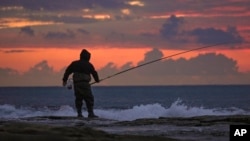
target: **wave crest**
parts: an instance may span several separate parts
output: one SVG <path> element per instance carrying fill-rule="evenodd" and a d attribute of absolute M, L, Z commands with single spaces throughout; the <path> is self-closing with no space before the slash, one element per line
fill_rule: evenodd
<path fill-rule="evenodd" d="M 95 113 L 101 117 L 104 118 L 122 121 L 129 121 L 142 118 L 149 118 L 170 117 L 190 117 L 210 115 L 249 115 L 250 113 L 244 110 L 234 107 L 225 108 L 221 108 L 207 109 L 203 107 L 195 107 L 189 106 L 183 103 L 180 98 L 172 103 L 170 107 L 165 107 L 158 103 L 142 105 L 135 106 L 129 109 L 95 109 Z M 57 109 L 50 109 L 47 107 L 41 109 L 37 109 L 29 107 L 20 107 L 18 108 L 13 105 L 3 104 L 5 105 L 0 105 L 0 119 L 4 119 L 23 118 L 27 117 L 46 116 L 77 116 L 74 108 L 70 106 L 66 105 L 61 106 Z M 85 111 L 83 114 L 88 115 Z"/>

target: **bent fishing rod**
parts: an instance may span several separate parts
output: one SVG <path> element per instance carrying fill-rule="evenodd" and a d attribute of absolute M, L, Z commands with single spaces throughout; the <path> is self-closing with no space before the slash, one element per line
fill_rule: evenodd
<path fill-rule="evenodd" d="M 143 66 L 150 64 L 166 59 L 171 58 L 175 56 L 176 56 L 190 52 L 203 49 L 217 46 L 232 43 L 230 42 L 222 42 L 224 43 L 219 43 L 211 45 L 201 47 L 188 50 L 174 54 L 167 56 L 157 59 L 141 64 L 134 67 L 132 67 L 128 69 L 126 69 L 122 71 L 116 73 L 108 76 L 104 78 L 100 79 L 99 83 L 100 82 L 105 80 L 116 76 L 129 71 Z M 92 85 L 98 82 L 93 82 L 89 84 Z"/>

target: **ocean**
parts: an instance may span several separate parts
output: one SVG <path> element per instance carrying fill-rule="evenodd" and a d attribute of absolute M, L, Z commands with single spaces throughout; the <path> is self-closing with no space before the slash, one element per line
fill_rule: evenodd
<path fill-rule="evenodd" d="M 134 120 L 140 118 L 174 117 L 190 117 L 206 115 L 223 115 L 250 114 L 250 85 L 244 85 L 230 86 L 224 86 L 100 86 L 92 87 L 94 98 L 95 96 L 95 111 L 100 117 L 118 120 Z M 37 116 L 46 116 L 50 115 L 67 116 L 76 116 L 74 105 L 74 92 L 63 87 L 0 87 L 0 118 L 17 118 Z"/>
<path fill-rule="evenodd" d="M 95 99 L 95 105 L 94 110 L 97 115 L 102 118 L 121 122 L 128 121 L 133 121 L 141 119 L 163 118 L 188 118 L 204 116 L 222 116 L 245 115 L 250 115 L 250 85 L 209 85 L 205 86 L 200 86 L 93 86 L 92 88 Z M 25 118 L 52 116 L 75 117 L 76 113 L 74 105 L 74 92 L 64 87 L 0 87 L 0 120 L 19 120 Z M 113 127 L 97 127 L 100 129 L 113 133 L 128 133 L 125 127 Z M 140 133 L 147 134 L 150 132 L 142 132 L 146 129 L 154 130 L 151 127 L 132 126 L 136 129 L 132 132 L 138 134 Z M 154 126 L 155 131 L 150 133 L 162 133 L 164 128 L 162 126 Z M 215 126 L 213 129 L 223 130 L 228 131 L 225 126 L 219 127 Z M 179 126 L 171 127 L 171 129 L 181 130 Z M 84 106 L 83 114 L 87 116 L 85 105 Z M 227 140 L 227 137 L 220 139 L 223 140 Z M 197 130 L 193 128 L 189 130 Z M 129 130 L 132 131 L 131 127 Z"/>

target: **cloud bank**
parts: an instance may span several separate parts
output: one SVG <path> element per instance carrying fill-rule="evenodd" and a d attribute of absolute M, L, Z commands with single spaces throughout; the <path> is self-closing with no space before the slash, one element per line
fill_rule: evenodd
<path fill-rule="evenodd" d="M 23 46 L 32 47 L 51 47 L 62 46 L 60 39 L 63 39 L 65 47 L 72 46 L 70 47 L 89 46 L 100 46 L 105 45 L 109 47 L 152 47 L 174 49 L 181 49 L 190 47 L 192 45 L 209 45 L 224 42 L 233 42 L 238 44 L 238 45 L 249 42 L 249 30 L 247 17 L 249 17 L 250 2 L 246 0 L 236 1 L 231 0 L 218 2 L 210 1 L 196 3 L 192 0 L 185 1 L 179 0 L 174 1 L 150 0 L 142 0 L 138 1 L 128 0 L 70 0 L 58 0 L 50 1 L 46 0 L 33 2 L 33 0 L 2 0 L 0 3 L 0 29 L 21 28 L 18 33 L 14 29 L 7 32 L 10 36 L 6 36 L 0 33 L 0 38 L 5 40 L 0 43 L 0 47 L 20 47 L 12 42 L 13 37 L 20 33 L 29 36 L 24 38 L 16 39 L 17 42 Z M 250 47 L 244 44 L 245 49 Z M 83 35 L 89 38 L 82 38 Z M 50 42 L 51 38 L 55 41 Z"/>
<path fill-rule="evenodd" d="M 249 49 L 250 33 L 250 22 L 249 18 L 250 0 L 207 1 L 199 2 L 195 0 L 176 0 L 172 1 L 168 0 L 70 0 L 36 0 L 0 0 L 0 52 L 9 53 L 20 53 L 29 50 L 34 51 L 38 48 L 89 48 L 93 47 L 118 48 L 154 48 L 153 50 L 145 54 L 145 58 L 137 63 L 142 64 L 153 59 L 162 57 L 161 49 L 185 50 L 196 47 L 200 47 L 225 42 L 232 42 L 237 43 L 237 45 L 218 47 L 213 49 L 224 49 L 233 51 L 237 49 Z M 249 84 L 249 74 L 239 73 L 236 61 L 222 54 L 209 53 L 203 54 L 190 59 L 165 60 L 134 70 L 105 81 L 100 84 L 107 85 L 119 84 L 136 85 L 146 84 L 151 85 L 200 84 L 223 84 L 221 83 Z M 0 68 L 1 72 L 1 76 L 6 81 L 1 81 L 1 85 L 17 85 L 19 81 L 24 85 L 57 85 L 61 83 L 61 77 L 63 70 L 56 73 L 47 61 L 41 61 L 22 74 L 10 68 Z M 110 62 L 109 64 L 105 64 L 103 68 L 99 70 L 101 77 L 113 74 L 128 68 L 134 67 L 131 62 L 127 62 L 121 67 L 117 67 L 114 63 Z"/>
<path fill-rule="evenodd" d="M 232 84 L 250 84 L 250 73 L 242 73 L 238 71 L 237 62 L 231 58 L 229 58 L 222 54 L 210 53 L 202 54 L 195 57 L 188 59 L 180 58 L 176 60 L 170 59 L 164 60 L 132 70 L 101 82 L 101 83 L 97 85 L 203 85 Z M 3 81 L 0 82 L 0 86 L 14 86 L 22 84 L 24 86 L 61 86 L 61 81 L 65 68 L 58 72 L 55 72 L 51 66 L 49 66 L 48 62 L 45 60 L 38 63 L 32 67 L 26 73 L 20 74 L 16 71 L 12 69 L 8 68 L 0 68 L 0 75 Z M 131 62 L 126 62 L 122 67 L 117 67 L 114 63 L 110 62 L 103 67 L 98 71 L 100 76 L 100 78 L 104 78 L 124 70 L 134 67 Z M 156 59 L 163 58 L 163 53 L 157 49 L 153 49 L 146 53 L 143 60 L 139 61 L 137 65 L 140 65 Z"/>
<path fill-rule="evenodd" d="M 233 43 L 242 43 L 244 42 L 244 38 L 238 32 L 236 27 L 232 26 L 233 27 L 227 27 L 227 30 L 217 29 L 213 27 L 203 28 L 195 28 L 191 30 L 184 30 L 183 27 L 185 25 L 185 21 L 184 18 L 180 17 L 176 17 L 175 15 L 172 15 L 162 26 L 160 30 L 160 35 L 166 40 L 171 42 L 186 43 L 190 43 L 194 41 L 205 45 L 209 45 L 213 44 L 230 42 Z"/>

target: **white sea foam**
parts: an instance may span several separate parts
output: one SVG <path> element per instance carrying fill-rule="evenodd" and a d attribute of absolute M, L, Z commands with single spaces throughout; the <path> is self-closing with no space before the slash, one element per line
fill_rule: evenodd
<path fill-rule="evenodd" d="M 209 115 L 246 115 L 250 114 L 250 112 L 244 111 L 244 110 L 232 107 L 225 109 L 218 108 L 214 109 L 207 109 L 203 107 L 191 107 L 186 105 L 182 103 L 182 101 L 178 99 L 177 101 L 173 102 L 171 106 L 167 108 L 159 104 L 149 104 L 145 105 L 135 106 L 133 108 L 124 110 L 96 110 L 97 114 L 98 114 L 102 117 L 112 119 L 124 121 L 122 120 L 133 120 L 141 118 L 149 118 L 170 117 L 191 117 Z"/>
<path fill-rule="evenodd" d="M 123 121 L 128 121 L 143 118 L 147 118 L 170 117 L 191 117 L 209 115 L 238 115 L 236 114 L 245 115 L 249 115 L 250 113 L 241 109 L 236 108 L 232 107 L 225 109 L 219 108 L 211 109 L 207 109 L 203 107 L 191 107 L 182 103 L 179 99 L 172 103 L 170 107 L 165 107 L 157 103 L 153 104 L 141 105 L 135 106 L 129 109 L 95 109 L 95 113 L 101 117 L 111 119 Z M 60 107 L 60 108 L 55 110 L 47 108 L 42 108 L 37 109 L 28 107 L 17 107 L 10 105 L 4 104 L 6 105 L 0 105 L 0 119 L 11 119 L 28 117 L 45 116 L 77 116 L 74 108 L 70 106 L 65 105 Z M 84 112 L 83 114 L 85 115 L 88 113 Z"/>

